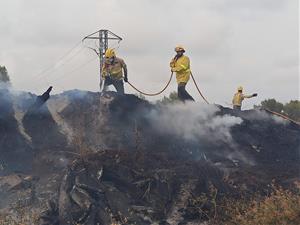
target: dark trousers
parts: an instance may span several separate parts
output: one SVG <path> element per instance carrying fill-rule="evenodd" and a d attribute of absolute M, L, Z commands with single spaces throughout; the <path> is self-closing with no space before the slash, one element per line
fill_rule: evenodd
<path fill-rule="evenodd" d="M 181 101 L 185 102 L 186 101 L 195 101 L 191 95 L 187 92 L 185 88 L 186 84 L 187 83 L 179 83 L 178 86 L 178 97 Z"/>
<path fill-rule="evenodd" d="M 123 80 L 113 79 L 110 77 L 105 77 L 104 88 L 103 90 L 104 92 L 107 91 L 108 86 L 113 85 L 117 91 L 117 93 L 122 94 L 124 94 L 124 85 Z"/>
<path fill-rule="evenodd" d="M 234 104 L 233 109 L 236 110 L 241 111 L 241 106 L 235 105 Z"/>

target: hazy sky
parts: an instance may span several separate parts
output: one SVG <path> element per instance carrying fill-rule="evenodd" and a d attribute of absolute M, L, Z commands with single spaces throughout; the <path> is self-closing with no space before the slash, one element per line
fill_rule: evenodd
<path fill-rule="evenodd" d="M 16 89 L 40 92 L 51 84 L 56 92 L 71 89 L 98 90 L 98 64 L 94 53 L 80 44 L 65 58 L 57 64 L 58 59 L 78 43 L 86 35 L 100 29 L 108 29 L 122 37 L 123 41 L 119 45 L 112 43 L 112 47 L 118 47 L 117 53 L 128 65 L 130 81 L 145 91 L 154 92 L 162 88 L 170 75 L 169 62 L 174 54 L 174 48 L 176 44 L 184 45 L 191 60 L 191 68 L 203 92 L 210 101 L 221 104 L 229 103 L 238 85 L 242 85 L 247 93 L 257 92 L 260 97 L 244 102 L 247 108 L 267 98 L 275 98 L 281 101 L 287 101 L 291 99 L 299 99 L 299 45 L 298 0 L 157 0 L 18 0 L 0 0 L 0 64 L 7 67 L 13 84 Z M 196 99 L 201 101 L 191 80 L 187 88 Z M 165 94 L 177 89 L 175 78 Z M 88 46 L 95 47 L 95 42 L 86 42 Z M 45 68 L 52 68 L 46 73 L 40 74 Z M 127 92 L 134 93 L 132 89 L 126 85 Z"/>

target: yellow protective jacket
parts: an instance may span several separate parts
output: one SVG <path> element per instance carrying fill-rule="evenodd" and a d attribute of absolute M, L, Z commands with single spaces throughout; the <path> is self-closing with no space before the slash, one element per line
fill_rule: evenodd
<path fill-rule="evenodd" d="M 250 98 L 253 96 L 251 95 L 244 95 L 244 94 L 240 92 L 236 92 L 238 93 L 235 93 L 232 100 L 232 104 L 235 106 L 240 106 L 242 105 L 242 101 L 246 98 Z"/>
<path fill-rule="evenodd" d="M 111 78 L 120 80 L 121 79 L 123 78 L 123 69 L 126 70 L 127 70 L 127 67 L 123 59 L 119 58 L 116 57 L 113 63 L 111 63 L 107 60 L 105 59 L 102 69 L 102 77 L 104 78 L 107 76 L 111 76 Z"/>
<path fill-rule="evenodd" d="M 176 57 L 172 59 L 172 60 L 170 63 L 171 70 L 174 72 L 176 72 L 176 77 L 178 85 L 180 83 L 187 83 L 190 77 L 191 70 L 190 69 L 190 61 L 188 57 L 184 55 L 182 56 L 176 60 Z"/>

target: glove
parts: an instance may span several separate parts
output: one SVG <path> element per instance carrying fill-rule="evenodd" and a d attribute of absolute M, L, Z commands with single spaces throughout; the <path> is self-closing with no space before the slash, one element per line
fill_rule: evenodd
<path fill-rule="evenodd" d="M 171 72 L 175 72 L 175 68 L 173 66 L 171 69 Z"/>
<path fill-rule="evenodd" d="M 251 96 L 255 97 L 259 94 L 255 93 Z"/>
<path fill-rule="evenodd" d="M 170 63 L 170 67 L 173 68 L 171 67 L 175 67 L 175 60 L 173 58 Z"/>
<path fill-rule="evenodd" d="M 128 77 L 124 77 L 124 80 L 127 84 L 128 80 Z"/>

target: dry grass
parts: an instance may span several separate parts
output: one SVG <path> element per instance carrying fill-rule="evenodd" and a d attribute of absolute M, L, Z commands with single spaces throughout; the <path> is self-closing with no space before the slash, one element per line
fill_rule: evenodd
<path fill-rule="evenodd" d="M 39 213 L 37 212 L 32 212 L 30 211 L 25 208 L 23 209 L 19 209 L 17 213 L 13 216 L 9 214 L 0 214 L 0 225 L 32 225 L 39 224 Z"/>
<path fill-rule="evenodd" d="M 224 198 L 217 201 L 217 191 L 212 185 L 210 188 L 210 193 L 207 195 L 201 195 L 190 200 L 190 206 L 204 218 L 209 219 L 209 224 L 212 225 L 286 225 L 299 225 L 300 217 L 300 184 L 296 184 L 297 188 L 293 191 L 287 190 L 273 184 L 272 187 L 272 192 L 267 196 L 263 196 L 258 194 L 254 195 L 252 199 L 241 198 L 239 199 L 232 199 Z M 27 225 L 38 224 L 38 213 L 30 211 L 29 209 L 23 208 L 19 208 L 15 217 L 8 214 L 0 214 L 0 225 Z"/>
<path fill-rule="evenodd" d="M 297 190 L 293 191 L 282 189 L 284 188 L 273 185 L 272 186 L 273 191 L 269 195 L 264 197 L 260 195 L 256 195 L 250 200 L 242 199 L 236 200 L 228 199 L 223 202 L 224 206 L 219 206 L 219 212 L 220 214 L 217 219 L 211 220 L 211 224 L 238 225 L 300 225 L 300 184 L 296 184 L 297 186 Z"/>

